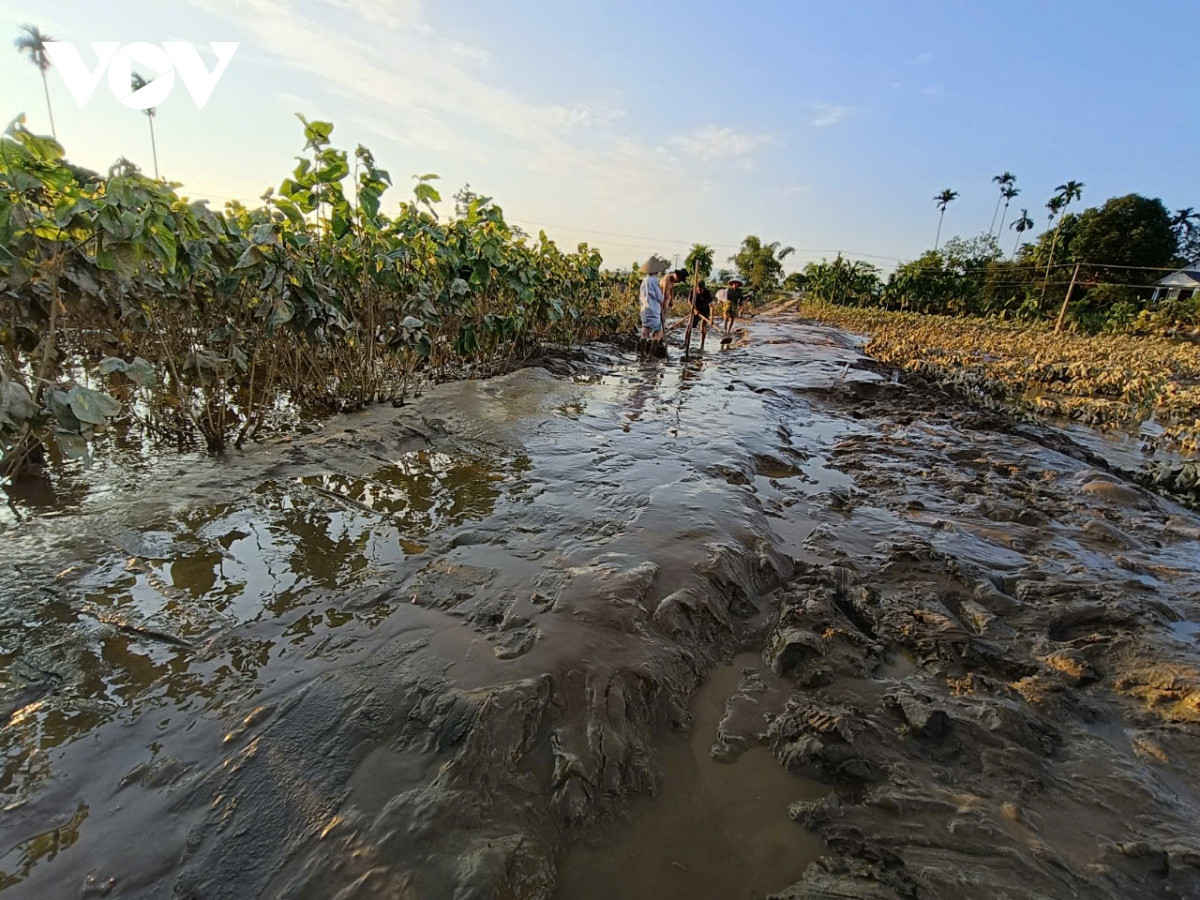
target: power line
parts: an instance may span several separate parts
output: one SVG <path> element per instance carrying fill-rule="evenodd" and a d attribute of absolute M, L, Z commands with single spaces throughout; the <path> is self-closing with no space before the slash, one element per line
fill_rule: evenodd
<path fill-rule="evenodd" d="M 712 247 L 716 250 L 740 250 L 740 244 L 710 244 L 706 241 L 684 240 L 669 238 L 661 238 L 640 234 L 628 234 L 621 232 L 609 232 L 596 228 L 585 228 L 550 222 L 537 222 L 528 218 L 509 218 L 509 222 L 542 228 L 559 228 L 584 234 L 598 234 L 611 239 L 625 239 L 606 241 L 633 247 L 642 247 L 642 241 L 648 241 L 652 244 L 668 244 L 691 247 L 697 244 Z M 828 248 L 792 247 L 792 254 L 832 254 L 836 256 L 859 257 L 866 259 L 884 259 L 891 263 L 905 263 L 905 258 L 887 256 L 881 253 L 868 253 L 850 250 L 828 250 Z M 1079 263 L 1096 269 L 1124 269 L 1146 271 L 1176 271 L 1178 266 L 1150 265 L 1126 265 L 1102 263 Z M 1076 263 L 1053 263 L 1048 266 L 1034 263 L 1019 265 L 1004 264 L 1004 271 L 1059 269 L 1071 269 Z M 237 198 L 223 197 L 219 194 L 196 191 L 204 197 L 217 200 L 232 200 Z M 919 262 L 917 258 L 909 262 Z M 1000 264 L 1004 260 L 995 260 Z"/>

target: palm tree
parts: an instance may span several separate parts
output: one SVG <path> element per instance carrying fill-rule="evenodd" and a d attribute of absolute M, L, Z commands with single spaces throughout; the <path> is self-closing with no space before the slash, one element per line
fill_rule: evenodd
<path fill-rule="evenodd" d="M 947 205 L 959 196 L 958 192 L 948 189 L 944 189 L 941 193 L 933 198 L 940 212 L 937 233 L 935 240 L 935 252 L 940 244 L 940 232 L 945 212 Z"/>
<path fill-rule="evenodd" d="M 154 164 L 155 180 L 159 179 L 159 175 L 154 127 L 154 120 L 156 113 L 156 107 L 149 107 L 143 111 L 148 118 L 152 147 L 153 160 Z M 139 73 L 133 72 L 131 79 L 131 88 L 134 93 L 147 85 L 146 81 Z"/>
<path fill-rule="evenodd" d="M 1001 190 L 1001 196 L 1005 199 L 1003 210 L 1001 214 L 999 227 L 996 230 L 997 238 L 1001 234 L 1007 214 L 1007 210 L 1012 199 L 1019 195 L 1020 190 L 1010 185 Z"/>
<path fill-rule="evenodd" d="M 1046 289 L 1059 235 L 1065 216 L 1065 210 L 1073 200 L 1080 198 L 1082 189 L 1085 184 L 1071 180 L 1055 188 L 1057 194 L 1047 203 L 1047 207 L 1050 211 L 1051 222 L 1055 215 L 1059 216 L 1057 225 L 1053 237 L 1044 280 L 1043 297 Z"/>
<path fill-rule="evenodd" d="M 1200 221 L 1200 214 L 1191 207 L 1177 210 L 1171 221 L 1171 227 L 1177 238 L 1178 253 L 1189 263 L 1195 261 L 1200 255 L 1200 229 L 1194 225 L 1193 221 Z"/>
<path fill-rule="evenodd" d="M 1004 197 L 1006 189 L 1011 188 L 1015 183 L 1017 177 L 1010 172 L 1006 171 L 1001 174 L 993 177 L 992 181 L 999 185 L 1000 192 L 989 228 L 989 235 L 991 235 L 996 225 L 996 219 L 999 212 L 1000 203 L 1000 199 Z M 999 230 L 995 233 L 999 234 Z"/>
<path fill-rule="evenodd" d="M 1035 224 L 1033 220 L 1029 218 L 1027 209 L 1022 209 L 1020 217 L 1009 226 L 1017 231 L 1017 241 L 1014 246 L 1013 257 L 1015 259 L 1020 248 L 1023 233 L 1028 230 L 1033 228 Z"/>
<path fill-rule="evenodd" d="M 45 96 L 53 137 L 57 142 L 57 136 L 48 89 L 47 72 L 51 65 L 50 60 L 46 52 L 45 43 L 55 41 L 53 37 L 42 33 L 37 26 L 27 24 L 20 27 L 20 33 L 14 43 L 19 52 L 27 53 L 30 59 L 38 68 L 42 77 Z"/>
<path fill-rule="evenodd" d="M 795 252 L 793 247 L 781 247 L 780 242 L 763 243 L 758 236 L 749 235 L 743 239 L 739 252 L 729 257 L 729 261 L 736 265 L 748 289 L 756 295 L 763 296 L 777 289 L 782 280 L 783 270 L 782 261 L 789 255 Z"/>
<path fill-rule="evenodd" d="M 1197 213 L 1192 207 L 1177 210 L 1175 215 L 1171 220 L 1170 227 L 1178 232 L 1181 237 L 1185 235 L 1190 236 L 1197 228 L 1192 224 L 1193 220 L 1200 221 L 1200 213 Z"/>

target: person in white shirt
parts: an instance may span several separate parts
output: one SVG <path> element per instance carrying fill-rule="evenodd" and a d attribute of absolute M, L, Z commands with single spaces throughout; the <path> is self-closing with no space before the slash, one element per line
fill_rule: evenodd
<path fill-rule="evenodd" d="M 664 299 L 658 275 L 666 269 L 667 264 L 656 257 L 652 257 L 639 268 L 644 277 L 639 288 L 639 304 L 642 327 L 642 342 L 663 340 Z"/>

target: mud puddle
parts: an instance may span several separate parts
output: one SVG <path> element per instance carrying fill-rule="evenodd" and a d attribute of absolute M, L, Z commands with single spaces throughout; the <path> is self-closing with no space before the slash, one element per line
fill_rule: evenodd
<path fill-rule="evenodd" d="M 714 669 L 691 703 L 692 727 L 688 735 L 674 735 L 661 742 L 660 756 L 664 777 L 656 796 L 636 799 L 616 821 L 597 828 L 569 851 L 559 871 L 558 900 L 609 900 L 616 897 L 690 898 L 698 897 L 761 898 L 796 881 L 824 849 L 819 837 L 796 827 L 787 816 L 788 807 L 796 800 L 814 800 L 829 792 L 825 785 L 788 774 L 765 747 L 755 745 L 730 762 L 717 761 L 711 753 L 728 701 L 746 674 L 766 669 L 759 653 L 745 653 Z"/>
<path fill-rule="evenodd" d="M 63 497 L 18 501 L 0 528 L 7 565 L 0 569 L 0 888 L 11 897 L 187 898 L 673 896 L 1006 896 L 1185 897 L 1199 893 L 1200 677 L 1193 624 L 1200 621 L 1200 517 L 1131 483 L 1097 461 L 1108 444 L 1005 419 L 930 388 L 912 388 L 876 371 L 847 334 L 792 320 L 753 320 L 734 347 L 660 365 L 595 346 L 568 376 L 531 368 L 487 381 L 437 386 L 415 403 L 336 418 L 319 431 L 224 458 L 103 458 L 67 474 Z M 751 677 L 725 663 L 746 646 L 766 647 Z"/>

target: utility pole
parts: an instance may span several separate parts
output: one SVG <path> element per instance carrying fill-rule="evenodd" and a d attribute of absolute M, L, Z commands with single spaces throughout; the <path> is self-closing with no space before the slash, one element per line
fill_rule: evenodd
<path fill-rule="evenodd" d="M 1077 263 L 1074 269 L 1070 284 L 1059 313 L 1054 331 L 1056 334 L 1060 332 L 1068 305 L 1074 289 L 1081 264 Z"/>
<path fill-rule="evenodd" d="M 679 266 L 679 259 L 680 255 L 677 251 L 674 258 L 675 262 L 674 267 L 675 270 L 678 270 Z"/>

